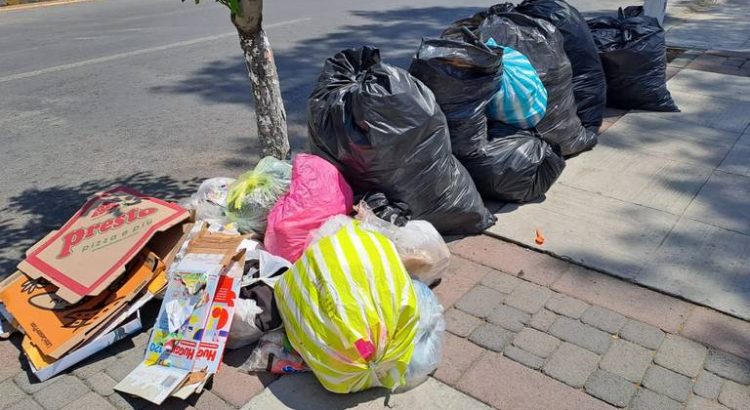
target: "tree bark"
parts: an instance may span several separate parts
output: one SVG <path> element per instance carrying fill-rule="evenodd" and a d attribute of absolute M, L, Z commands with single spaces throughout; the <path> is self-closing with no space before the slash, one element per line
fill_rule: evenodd
<path fill-rule="evenodd" d="M 243 51 L 254 98 L 258 132 L 262 156 L 273 156 L 279 159 L 288 159 L 290 148 L 287 133 L 286 116 L 273 54 L 268 38 L 262 27 L 262 0 L 241 0 L 243 12 L 241 16 L 232 15 L 232 20 L 238 31 L 241 47 Z"/>

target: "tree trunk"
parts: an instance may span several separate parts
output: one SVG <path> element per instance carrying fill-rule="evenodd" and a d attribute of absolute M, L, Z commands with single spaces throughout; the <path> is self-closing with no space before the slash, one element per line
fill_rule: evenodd
<path fill-rule="evenodd" d="M 242 0 L 243 16 L 232 16 L 232 20 L 239 33 L 240 44 L 243 51 L 255 101 L 258 135 L 261 144 L 262 156 L 271 156 L 281 159 L 285 159 L 289 156 L 290 147 L 287 134 L 286 116 L 275 63 L 270 43 L 262 27 L 262 0 Z"/>

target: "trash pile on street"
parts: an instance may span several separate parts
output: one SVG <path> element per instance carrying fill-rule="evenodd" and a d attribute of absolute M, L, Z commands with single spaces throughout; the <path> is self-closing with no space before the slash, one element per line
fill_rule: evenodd
<path fill-rule="evenodd" d="M 242 368 L 249 372 L 294 373 L 312 371 L 326 390 L 346 394 L 374 387 L 410 388 L 424 381 L 440 364 L 445 325 L 440 304 L 432 291 L 450 265 L 450 252 L 441 235 L 478 234 L 496 222 L 482 198 L 510 202 L 539 201 L 564 170 L 566 158 L 594 148 L 606 103 L 622 108 L 677 110 L 666 88 L 664 32 L 654 19 L 642 15 L 642 8 L 621 9 L 618 16 L 586 20 L 564 0 L 524 0 L 520 5 L 498 4 L 448 26 L 438 38 L 423 38 L 407 71 L 381 61 L 379 50 L 371 46 L 343 50 L 327 60 L 308 102 L 310 153 L 299 153 L 290 161 L 268 157 L 237 178 L 210 178 L 193 195 L 176 205 L 120 186 L 94 195 L 62 226 L 31 247 L 15 273 L 0 284 L 0 313 L 23 334 L 22 348 L 34 375 L 44 381 L 142 328 L 140 309 L 153 298 L 163 299 L 142 362 L 114 388 L 161 405 L 168 397 L 186 398 L 202 390 L 221 365 L 224 350 L 255 346 Z"/>

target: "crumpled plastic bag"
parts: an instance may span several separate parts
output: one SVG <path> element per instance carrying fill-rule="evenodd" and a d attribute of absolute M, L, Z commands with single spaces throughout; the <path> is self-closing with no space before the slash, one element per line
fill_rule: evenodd
<path fill-rule="evenodd" d="M 429 285 L 433 284 L 440 280 L 449 267 L 451 253 L 442 237 L 429 222 L 421 220 L 412 220 L 407 222 L 405 226 L 400 227 L 376 216 L 369 208 L 368 204 L 363 201 L 355 208 L 357 212 L 356 219 L 360 221 L 363 229 L 379 232 L 391 240 L 395 245 L 400 258 L 411 277 L 419 280 Z"/>
<path fill-rule="evenodd" d="M 231 184 L 235 182 L 234 178 L 216 177 L 203 181 L 196 192 L 188 198 L 180 202 L 180 205 L 187 209 L 194 209 L 196 214 L 195 217 L 197 221 L 206 221 L 214 225 L 224 225 L 227 219 L 225 214 L 227 193 Z"/>
<path fill-rule="evenodd" d="M 273 297 L 273 288 L 283 272 L 291 266 L 289 262 L 280 257 L 259 249 L 251 249 L 246 251 L 245 264 L 239 296 L 236 300 L 236 304 L 232 326 L 225 346 L 229 349 L 237 349 L 257 342 L 264 333 L 279 328 L 282 324 Z"/>
<path fill-rule="evenodd" d="M 265 157 L 259 161 L 254 169 L 243 174 L 229 188 L 227 195 L 227 216 L 231 221 L 236 223 L 239 231 L 243 233 L 255 232 L 261 234 L 265 231 L 267 224 L 267 215 L 278 199 L 288 191 L 291 177 L 292 165 L 287 161 L 279 160 L 273 157 Z"/>
<path fill-rule="evenodd" d="M 545 115 L 547 103 L 547 91 L 534 68 L 526 56 L 510 47 L 504 47 L 496 43 L 494 39 L 490 39 L 486 44 L 490 47 L 498 47 L 503 49 L 503 74 L 500 88 L 490 102 L 487 108 L 487 114 L 489 119 L 503 122 L 520 129 L 528 129 L 534 127 Z"/>
<path fill-rule="evenodd" d="M 305 372 L 310 372 L 309 367 L 305 364 L 303 359 L 292 347 L 283 329 L 269 332 L 261 337 L 257 345 L 247 360 L 239 367 L 243 370 L 249 372 L 269 372 L 273 374 L 287 374 Z"/>
<path fill-rule="evenodd" d="M 412 356 L 419 318 L 416 296 L 413 283 L 400 261 L 394 244 L 381 234 L 363 229 L 357 221 L 353 221 L 335 233 L 311 245 L 289 271 L 283 274 L 275 287 L 276 299 L 291 346 L 298 351 L 325 389 L 335 393 L 349 393 L 375 387 L 394 389 L 406 383 L 405 375 Z"/>
<path fill-rule="evenodd" d="M 446 327 L 446 323 L 443 317 L 443 308 L 436 296 L 425 283 L 415 280 L 413 283 L 417 297 L 419 316 L 419 321 L 415 338 L 415 348 L 407 372 L 407 383 L 406 388 L 412 388 L 426 381 L 429 375 L 436 370 L 442 359 L 443 338 Z"/>
<path fill-rule="evenodd" d="M 268 222 L 264 240 L 265 248 L 271 253 L 292 262 L 296 261 L 310 242 L 313 234 L 329 217 L 339 214 L 349 214 L 353 205 L 353 192 L 341 173 L 331 163 L 320 157 L 309 154 L 299 154 L 293 159 L 291 184 L 288 192 L 280 198 L 268 214 Z"/>

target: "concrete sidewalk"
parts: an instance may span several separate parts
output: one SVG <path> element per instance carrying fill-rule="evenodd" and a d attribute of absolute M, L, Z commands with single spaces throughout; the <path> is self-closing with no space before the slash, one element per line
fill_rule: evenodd
<path fill-rule="evenodd" d="M 668 87 L 681 112 L 667 113 L 610 110 L 597 147 L 568 161 L 566 170 L 540 203 L 521 205 L 510 204 L 500 209 L 497 224 L 488 233 L 572 260 L 619 277 L 750 320 L 750 166 L 747 161 L 750 149 L 750 47 L 747 52 L 691 49 L 676 56 L 668 66 Z M 688 47 L 696 45 L 693 39 L 699 32 L 703 47 L 736 49 L 750 42 L 750 1 L 735 0 L 699 13 L 682 12 L 669 27 L 667 42 Z M 546 242 L 539 246 L 534 240 L 536 228 L 545 233 Z"/>

